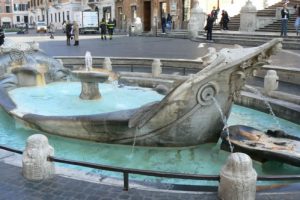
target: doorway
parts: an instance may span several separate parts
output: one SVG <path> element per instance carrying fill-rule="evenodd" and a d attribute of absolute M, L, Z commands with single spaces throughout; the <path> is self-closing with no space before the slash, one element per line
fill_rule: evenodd
<path fill-rule="evenodd" d="M 144 31 L 150 31 L 151 29 L 151 1 L 145 1 L 144 4 L 144 24 L 143 22 L 144 26 Z"/>

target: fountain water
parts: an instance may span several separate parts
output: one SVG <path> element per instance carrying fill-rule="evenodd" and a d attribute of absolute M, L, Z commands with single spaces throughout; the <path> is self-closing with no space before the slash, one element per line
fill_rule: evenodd
<path fill-rule="evenodd" d="M 76 77 L 80 79 L 82 86 L 80 97 L 81 99 L 86 100 L 93 100 L 100 99 L 101 97 L 101 93 L 100 93 L 98 84 L 104 82 L 108 80 L 109 75 L 108 73 L 100 72 L 93 71 L 92 64 L 92 58 L 91 54 L 88 50 L 85 55 L 85 71 L 74 71 L 72 72 Z"/>
<path fill-rule="evenodd" d="M 228 139 L 229 146 L 231 154 L 232 152 L 233 154 L 233 148 L 234 148 L 231 143 L 229 130 L 226 116 L 224 114 L 218 102 L 214 97 L 213 99 L 214 103 L 218 110 L 221 116 L 222 121 L 224 125 L 223 131 L 224 130 L 226 130 L 227 135 Z"/>
<path fill-rule="evenodd" d="M 278 130 L 282 130 L 282 127 L 281 127 L 279 122 L 268 100 L 259 90 L 254 87 L 250 86 L 247 86 L 247 90 L 248 89 L 254 93 L 262 99 L 264 103 L 267 107 L 276 125 L 276 127 L 273 127 Z"/>

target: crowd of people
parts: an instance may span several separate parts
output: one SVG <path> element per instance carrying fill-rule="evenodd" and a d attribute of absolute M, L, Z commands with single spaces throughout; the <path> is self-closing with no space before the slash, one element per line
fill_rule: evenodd
<path fill-rule="evenodd" d="M 213 26 L 217 24 L 218 19 L 218 15 L 220 10 L 218 7 L 217 10 L 215 6 L 214 6 L 211 12 L 208 14 L 206 24 L 205 29 L 207 32 L 207 39 L 208 41 L 212 41 L 212 34 Z M 220 29 L 221 30 L 228 30 L 228 24 L 230 20 L 229 16 L 227 12 L 228 11 L 222 10 L 221 16 L 221 20 L 219 21 Z"/>
<path fill-rule="evenodd" d="M 63 27 L 65 34 L 66 32 L 66 41 L 68 46 L 72 45 L 71 44 L 71 40 L 75 39 L 74 40 L 74 46 L 79 46 L 79 26 L 77 22 L 75 20 L 72 25 L 69 21 L 65 21 L 63 24 L 64 29 Z M 112 40 L 113 36 L 114 29 L 116 25 L 116 21 L 114 20 L 109 19 L 109 20 L 107 23 L 105 18 L 102 18 L 102 19 L 99 25 L 100 33 L 102 41 L 107 39 L 107 33 L 110 40 Z M 51 30 L 50 35 L 51 33 L 50 38 L 54 38 L 53 33 L 55 32 Z"/>

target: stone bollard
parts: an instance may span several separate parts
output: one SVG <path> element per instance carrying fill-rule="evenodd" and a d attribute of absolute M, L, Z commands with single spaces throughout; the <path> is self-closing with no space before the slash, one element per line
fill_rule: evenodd
<path fill-rule="evenodd" d="M 264 78 L 264 90 L 266 94 L 270 95 L 270 93 L 278 88 L 278 84 L 279 76 L 278 78 L 277 74 L 275 70 L 268 70 L 267 73 Z"/>
<path fill-rule="evenodd" d="M 256 192 L 256 183 L 257 175 L 256 171 L 252 168 L 252 162 L 251 158 L 247 155 L 243 153 L 232 153 L 229 157 L 226 164 L 222 169 L 220 173 L 220 182 L 218 190 L 218 195 L 220 199 L 225 200 L 255 200 Z"/>
<path fill-rule="evenodd" d="M 112 71 L 112 64 L 111 66 L 112 63 L 109 57 L 105 57 L 103 63 L 103 69 L 105 69 L 109 71 Z"/>
<path fill-rule="evenodd" d="M 54 163 L 46 160 L 48 156 L 53 156 L 54 154 L 54 148 L 49 145 L 47 137 L 41 134 L 36 134 L 31 136 L 27 139 L 25 151 L 23 153 L 23 157 L 22 161 L 23 169 L 22 167 L 23 172 L 23 176 L 27 179 L 36 181 L 43 180 L 50 178 L 55 174 L 55 170 Z"/>
<path fill-rule="evenodd" d="M 155 77 L 157 77 L 161 74 L 162 70 L 161 66 L 162 64 L 160 61 L 160 59 L 154 59 L 152 65 L 152 75 Z"/>

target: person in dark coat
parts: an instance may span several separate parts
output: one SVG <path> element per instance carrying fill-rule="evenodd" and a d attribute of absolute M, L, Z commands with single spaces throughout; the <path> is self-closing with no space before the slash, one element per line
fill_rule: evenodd
<path fill-rule="evenodd" d="M 106 23 L 105 18 L 102 18 L 101 23 L 100 21 L 100 25 L 101 33 L 100 31 L 101 35 L 101 39 L 103 40 L 104 38 L 106 41 Z"/>
<path fill-rule="evenodd" d="M 224 11 L 224 14 L 222 11 L 222 19 L 221 19 L 223 26 L 223 30 L 228 30 L 228 24 L 230 20 L 229 21 L 229 17 L 227 11 Z"/>
<path fill-rule="evenodd" d="M 107 26 L 109 37 L 109 39 L 112 40 L 113 32 L 114 28 L 114 24 L 112 20 L 110 18 L 107 24 Z"/>
<path fill-rule="evenodd" d="M 1 47 L 4 43 L 4 40 L 5 36 L 4 31 L 2 27 L 0 27 L 0 45 Z"/>
<path fill-rule="evenodd" d="M 163 13 L 161 21 L 162 29 L 162 33 L 165 33 L 166 23 L 166 18 L 164 14 Z"/>
<path fill-rule="evenodd" d="M 67 41 L 67 45 L 70 46 L 70 42 L 72 35 L 72 25 L 68 20 L 66 23 L 66 33 Z"/>
<path fill-rule="evenodd" d="M 212 41 L 212 33 L 213 25 L 215 20 L 213 19 L 215 18 L 210 15 L 212 14 L 208 14 L 207 21 L 205 29 L 207 32 L 207 40 Z"/>

